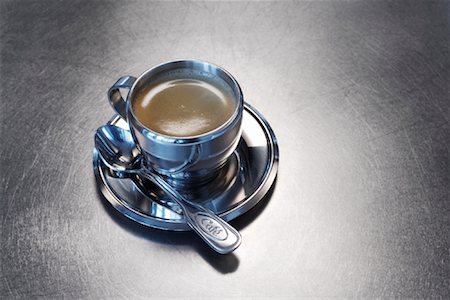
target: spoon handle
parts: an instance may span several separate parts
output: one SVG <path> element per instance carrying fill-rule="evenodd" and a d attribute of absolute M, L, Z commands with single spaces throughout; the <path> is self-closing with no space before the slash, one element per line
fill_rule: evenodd
<path fill-rule="evenodd" d="M 145 176 L 163 189 L 182 209 L 188 224 L 212 249 L 221 254 L 225 254 L 230 253 L 240 245 L 241 241 L 241 236 L 238 231 L 210 210 L 200 205 L 191 202 L 187 200 L 167 182 L 159 176 L 141 169 L 141 174 Z"/>

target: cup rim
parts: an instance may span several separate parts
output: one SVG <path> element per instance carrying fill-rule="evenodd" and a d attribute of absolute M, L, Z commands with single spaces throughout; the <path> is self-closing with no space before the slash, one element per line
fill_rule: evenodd
<path fill-rule="evenodd" d="M 143 72 L 134 82 L 127 96 L 127 115 L 132 117 L 132 126 L 138 125 L 140 131 L 151 138 L 163 142 L 178 144 L 186 144 L 197 143 L 204 140 L 209 140 L 221 135 L 226 132 L 228 128 L 232 127 L 235 123 L 239 121 L 239 115 L 242 115 L 244 100 L 242 91 L 236 79 L 227 71 L 223 68 L 215 64 L 205 61 L 197 59 L 178 59 L 165 62 L 157 65 Z M 184 137 L 172 136 L 157 132 L 149 128 L 141 123 L 135 114 L 132 108 L 131 97 L 134 93 L 137 85 L 141 81 L 150 73 L 155 72 L 159 69 L 171 65 L 178 65 L 182 66 L 191 63 L 205 65 L 215 68 L 224 74 L 231 82 L 233 86 L 229 86 L 238 94 L 237 104 L 231 116 L 222 124 L 218 127 L 210 131 L 197 135 Z"/>

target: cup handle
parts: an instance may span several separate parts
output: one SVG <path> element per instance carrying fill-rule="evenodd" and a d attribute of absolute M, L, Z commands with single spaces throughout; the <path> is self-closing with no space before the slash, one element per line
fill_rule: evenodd
<path fill-rule="evenodd" d="M 119 89 L 121 88 L 130 90 L 137 78 L 130 76 L 121 76 L 117 81 L 108 91 L 108 98 L 111 105 L 116 112 L 125 120 L 127 120 L 126 111 L 126 100 L 123 99 Z"/>

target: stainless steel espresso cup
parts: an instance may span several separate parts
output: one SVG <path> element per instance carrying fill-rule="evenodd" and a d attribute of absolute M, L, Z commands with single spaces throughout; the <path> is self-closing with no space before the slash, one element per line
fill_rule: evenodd
<path fill-rule="evenodd" d="M 167 177 L 174 183 L 178 183 L 182 185 L 186 183 L 193 184 L 202 183 L 210 180 L 225 163 L 227 159 L 237 147 L 241 134 L 241 125 L 244 103 L 242 91 L 233 76 L 220 67 L 207 62 L 196 60 L 179 60 L 161 64 L 144 72 L 140 77 L 122 76 L 108 91 L 109 101 L 117 113 L 128 122 L 133 137 L 138 147 L 144 155 L 146 165 L 151 169 Z M 202 80 L 219 78 L 221 83 L 227 85 L 227 89 L 232 91 L 234 106 L 234 110 L 230 118 L 224 123 L 214 130 L 201 135 L 189 137 L 173 137 L 156 132 L 144 126 L 139 120 L 133 110 L 133 104 L 139 91 L 163 78 L 170 76 L 177 76 L 177 73 L 184 74 L 188 73 L 190 78 Z M 130 89 L 125 101 L 122 97 L 119 89 Z"/>

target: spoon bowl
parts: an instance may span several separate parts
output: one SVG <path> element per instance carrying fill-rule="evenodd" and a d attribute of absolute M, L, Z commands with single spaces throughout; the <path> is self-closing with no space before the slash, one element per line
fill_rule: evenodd
<path fill-rule="evenodd" d="M 137 148 L 132 136 L 130 132 L 115 126 L 106 125 L 99 128 L 95 136 L 95 144 L 97 149 L 110 166 L 111 166 L 115 169 L 119 169 L 128 170 L 137 165 L 141 158 L 140 152 Z"/>

